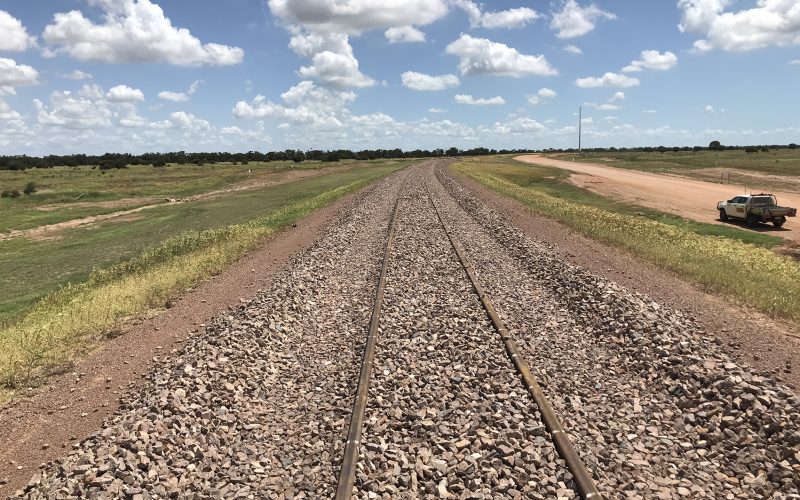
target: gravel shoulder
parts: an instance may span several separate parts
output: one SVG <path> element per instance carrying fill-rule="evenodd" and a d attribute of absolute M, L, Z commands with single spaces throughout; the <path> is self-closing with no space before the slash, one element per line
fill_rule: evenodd
<path fill-rule="evenodd" d="M 537 214 L 521 203 L 500 195 L 471 179 L 455 174 L 459 184 L 467 188 L 483 203 L 500 213 L 524 233 L 551 246 L 561 259 L 621 285 L 632 291 L 648 295 L 656 301 L 687 313 L 704 331 L 712 333 L 719 338 L 726 353 L 738 361 L 746 363 L 759 371 L 767 372 L 777 380 L 783 381 L 800 396 L 800 333 L 797 326 L 770 318 L 758 312 L 744 308 L 731 299 L 707 293 L 699 286 L 686 282 L 676 275 L 634 257 L 620 250 L 585 237 L 557 221 Z"/>
<path fill-rule="evenodd" d="M 271 285 L 276 276 L 288 267 L 296 256 L 310 247 L 340 214 L 359 200 L 361 195 L 356 192 L 310 215 L 291 227 L 273 236 L 261 247 L 248 254 L 231 267 L 182 296 L 170 308 L 138 324 L 128 325 L 122 335 L 104 343 L 67 369 L 66 373 L 50 379 L 46 386 L 19 395 L 0 409 L 0 499 L 27 483 L 39 465 L 67 454 L 75 444 L 85 439 L 119 408 L 119 398 L 124 393 L 137 390 L 143 383 L 142 377 L 169 354 L 180 348 L 191 334 L 203 333 L 213 318 L 248 301 Z"/>

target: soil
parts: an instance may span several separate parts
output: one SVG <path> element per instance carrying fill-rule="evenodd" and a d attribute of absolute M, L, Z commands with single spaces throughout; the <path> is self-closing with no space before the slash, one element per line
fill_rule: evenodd
<path fill-rule="evenodd" d="M 138 324 L 127 326 L 121 336 L 103 343 L 63 374 L 52 378 L 46 386 L 21 394 L 0 409 L 0 498 L 4 498 L 24 485 L 35 473 L 39 465 L 65 455 L 68 449 L 100 428 L 102 422 L 116 410 L 120 395 L 129 390 L 135 390 L 141 378 L 160 357 L 179 347 L 189 334 L 203 330 L 204 324 L 223 312 L 253 298 L 258 292 L 269 287 L 273 278 L 288 265 L 296 254 L 310 247 L 333 218 L 348 205 L 355 195 L 349 195 L 330 206 L 319 210 L 268 240 L 265 245 L 247 255 L 227 270 L 198 286 L 173 303 L 171 308 Z"/>
<path fill-rule="evenodd" d="M 657 302 L 688 313 L 709 334 L 717 337 L 728 354 L 760 371 L 769 371 L 800 395 L 800 332 L 797 325 L 773 319 L 742 307 L 730 299 L 705 292 L 700 286 L 685 281 L 676 275 L 640 260 L 623 251 L 584 237 L 561 223 L 539 215 L 519 202 L 502 196 L 466 177 L 458 175 L 458 180 L 477 195 L 484 203 L 503 214 L 516 226 L 529 236 L 554 246 L 567 262 L 579 266 L 637 292 L 647 295 Z"/>
<path fill-rule="evenodd" d="M 166 205 L 211 199 L 235 192 L 255 189 L 283 184 L 299 180 L 328 174 L 332 170 L 339 168 L 335 166 L 309 170 L 291 170 L 278 173 L 265 179 L 250 180 L 240 184 L 179 199 L 164 199 L 160 202 L 110 213 L 84 217 L 22 230 L 14 230 L 4 234 L 0 234 L 0 241 L 18 237 L 27 237 L 38 240 L 57 239 L 58 233 L 66 229 L 93 225 L 97 223 L 137 213 L 142 211 L 165 206 Z M 103 206 L 100 204 L 91 204 L 95 206 Z M 127 199 L 135 202 L 137 199 Z M 47 205 L 52 209 L 53 205 Z"/>
<path fill-rule="evenodd" d="M 800 222 L 796 219 L 790 218 L 782 228 L 775 228 L 770 225 L 761 224 L 752 229 L 737 221 L 721 222 L 716 207 L 717 202 L 741 194 L 743 186 L 719 184 L 670 175 L 666 175 L 615 168 L 598 164 L 557 160 L 536 155 L 525 155 L 514 158 L 523 162 L 555 167 L 572 171 L 578 174 L 571 176 L 570 181 L 577 186 L 601 195 L 656 209 L 690 219 L 707 223 L 733 225 L 748 230 L 763 232 L 789 240 L 800 241 Z M 800 207 L 800 193 L 773 192 L 782 206 Z"/>

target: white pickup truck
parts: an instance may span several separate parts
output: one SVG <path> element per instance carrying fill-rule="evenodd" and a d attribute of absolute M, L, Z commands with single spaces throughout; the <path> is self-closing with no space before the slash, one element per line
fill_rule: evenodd
<path fill-rule="evenodd" d="M 777 204 L 777 200 L 774 195 L 762 193 L 760 194 L 749 194 L 736 196 L 730 200 L 718 202 L 717 207 L 721 221 L 725 221 L 731 218 L 742 219 L 751 227 L 760 222 L 772 222 L 775 227 L 781 227 L 786 221 L 786 217 L 795 217 L 797 213 L 797 208 L 782 207 Z"/>

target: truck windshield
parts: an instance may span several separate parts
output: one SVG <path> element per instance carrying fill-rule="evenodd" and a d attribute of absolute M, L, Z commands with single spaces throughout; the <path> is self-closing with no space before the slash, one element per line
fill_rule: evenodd
<path fill-rule="evenodd" d="M 758 206 L 763 206 L 776 205 L 776 199 L 772 196 L 754 196 L 753 199 L 752 204 Z"/>

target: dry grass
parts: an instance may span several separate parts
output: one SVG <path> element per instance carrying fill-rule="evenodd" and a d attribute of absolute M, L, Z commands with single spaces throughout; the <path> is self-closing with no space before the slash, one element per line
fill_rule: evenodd
<path fill-rule="evenodd" d="M 668 269 L 703 285 L 706 289 L 733 297 L 747 307 L 800 323 L 800 262 L 762 247 L 720 235 L 700 234 L 684 227 L 666 223 L 646 217 L 623 213 L 548 194 L 534 183 L 522 185 L 492 173 L 479 164 L 462 163 L 455 165 L 455 169 L 496 191 L 519 201 L 544 215 L 560 221 L 587 236 L 628 251 L 663 268 Z"/>

